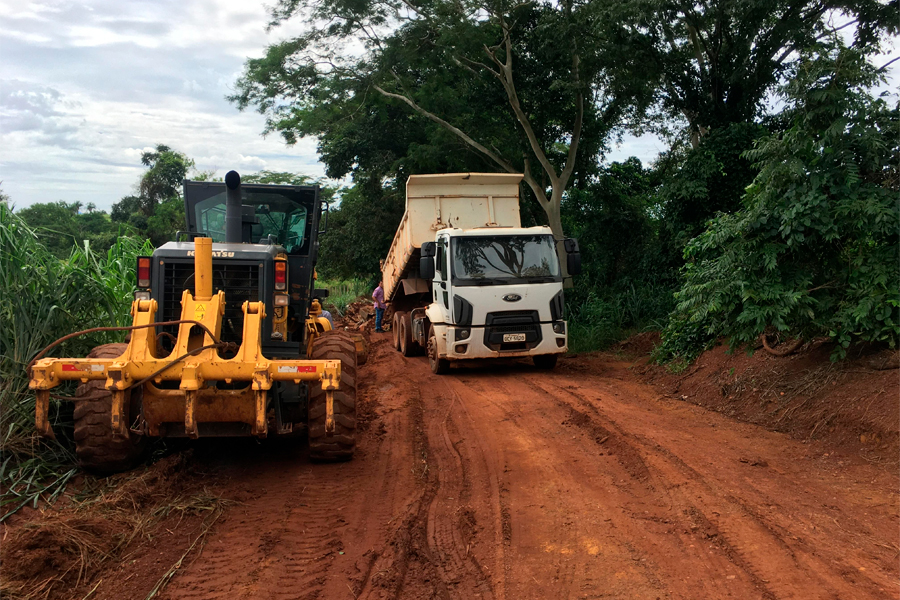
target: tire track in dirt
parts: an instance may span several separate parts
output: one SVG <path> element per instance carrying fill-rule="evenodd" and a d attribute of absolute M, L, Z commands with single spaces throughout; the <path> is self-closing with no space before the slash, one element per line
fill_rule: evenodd
<path fill-rule="evenodd" d="M 346 467 L 355 470 L 348 465 L 317 465 L 294 477 L 281 478 L 268 469 L 249 483 L 264 490 L 262 494 L 232 511 L 202 552 L 182 574 L 164 597 L 189 599 L 244 598 L 318 598 L 327 578 L 332 556 L 342 550 L 342 544 L 337 531 L 343 520 L 335 505 L 341 498 L 341 485 L 322 471 Z"/>
<path fill-rule="evenodd" d="M 788 598 L 880 597 L 891 584 L 889 580 L 875 581 L 864 574 L 848 579 L 841 566 L 844 562 L 842 555 L 825 557 L 822 552 L 803 543 L 792 531 L 796 531 L 796 522 L 793 528 L 772 521 L 753 508 L 745 493 L 742 500 L 726 490 L 714 479 L 691 467 L 676 454 L 655 441 L 639 433 L 625 432 L 606 410 L 601 409 L 579 392 L 580 386 L 552 384 L 554 388 L 576 399 L 583 412 L 562 399 L 579 418 L 572 421 L 580 426 L 595 429 L 612 430 L 614 436 L 625 441 L 643 460 L 675 505 L 694 521 L 692 527 L 701 530 L 720 547 L 734 564 L 743 570 L 768 598 Z M 773 499 L 764 497 L 762 503 L 771 505 Z"/>
<path fill-rule="evenodd" d="M 621 364 L 604 361 L 602 374 L 539 371 L 525 364 L 455 369 L 445 377 L 432 375 L 424 358 L 405 358 L 376 337 L 368 364 L 360 369 L 360 393 L 369 423 L 352 463 L 312 466 L 301 449 L 255 451 L 255 445 L 209 458 L 224 495 L 243 502 L 229 508 L 212 531 L 200 556 L 192 557 L 166 589 L 165 598 L 268 598 L 397 600 L 411 598 L 518 600 L 582 598 L 675 599 L 897 598 L 895 551 L 883 535 L 896 521 L 889 509 L 896 498 L 877 486 L 861 486 L 874 497 L 854 505 L 831 473 L 808 473 L 780 454 L 799 456 L 801 445 L 682 403 L 658 401 L 654 390 L 632 380 Z M 773 466 L 764 469 L 737 461 L 741 456 L 762 457 Z"/>
<path fill-rule="evenodd" d="M 463 371 L 459 377 L 449 377 L 480 429 L 480 436 L 500 440 L 508 487 L 511 528 L 506 565 L 508 569 L 506 593 L 509 598 L 595 598 L 603 597 L 656 598 L 666 594 L 665 587 L 652 573 L 652 563 L 621 540 L 621 535 L 602 507 L 606 486 L 612 484 L 596 465 L 589 465 L 582 435 L 574 439 L 560 424 L 565 415 L 532 385 L 522 382 L 522 372 L 507 373 L 487 379 L 482 373 Z M 619 476 L 629 477 L 619 469 Z"/>

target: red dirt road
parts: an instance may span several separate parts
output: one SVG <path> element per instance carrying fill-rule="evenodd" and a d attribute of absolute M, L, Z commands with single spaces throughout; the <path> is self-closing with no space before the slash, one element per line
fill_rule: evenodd
<path fill-rule="evenodd" d="M 454 370 L 447 376 L 432 376 L 425 358 L 404 358 L 390 348 L 386 337 L 374 341 L 368 364 L 361 369 L 361 407 L 374 413 L 354 461 L 335 465 L 309 464 L 303 452 L 222 458 L 215 475 L 222 494 L 240 499 L 215 525 L 201 554 L 180 570 L 162 594 L 168 599 L 307 598 L 457 598 L 788 599 L 898 599 L 898 480 L 896 468 L 826 453 L 817 443 L 807 444 L 680 402 L 661 398 L 656 389 L 638 382 L 622 361 L 565 359 L 554 372 L 540 372 L 527 364 Z M 133 597 L 145 597 L 147 590 L 134 589 Z"/>

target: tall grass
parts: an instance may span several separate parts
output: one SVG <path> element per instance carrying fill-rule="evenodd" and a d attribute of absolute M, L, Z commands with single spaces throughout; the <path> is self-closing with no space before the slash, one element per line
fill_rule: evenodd
<path fill-rule="evenodd" d="M 26 366 L 40 350 L 63 335 L 92 327 L 130 324 L 129 310 L 135 283 L 135 260 L 138 255 L 153 252 L 149 243 L 122 236 L 106 254 L 95 253 L 89 246 L 75 247 L 67 259 L 57 258 L 44 246 L 38 233 L 31 229 L 4 204 L 0 204 L 0 487 L 0 520 L 25 503 L 52 498 L 61 493 L 67 481 L 75 472 L 73 454 L 65 441 L 71 429 L 71 407 L 56 407 L 52 414 L 63 434 L 61 443 L 43 440 L 34 435 L 34 398 L 27 388 Z M 55 356 L 84 356 L 94 345 L 123 340 L 124 334 L 107 333 L 73 339 L 53 350 Z"/>
<path fill-rule="evenodd" d="M 324 288 L 329 290 L 329 296 L 324 302 L 325 308 L 334 312 L 341 317 L 345 314 L 347 307 L 361 296 L 370 297 L 374 287 L 370 285 L 367 280 L 359 279 L 346 280 L 322 281 L 317 282 L 317 288 Z"/>
<path fill-rule="evenodd" d="M 593 288 L 576 304 L 571 302 L 567 305 L 569 325 L 569 347 L 571 352 L 584 352 L 604 349 L 634 333 L 647 330 L 662 329 L 665 325 L 667 316 L 674 306 L 673 290 L 664 286 L 653 284 L 636 285 L 632 284 L 613 291 L 609 291 L 601 297 Z"/>

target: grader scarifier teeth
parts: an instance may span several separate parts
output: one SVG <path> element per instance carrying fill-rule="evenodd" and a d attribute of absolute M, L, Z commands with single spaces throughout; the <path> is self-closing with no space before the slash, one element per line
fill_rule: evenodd
<path fill-rule="evenodd" d="M 250 425 L 252 434 L 263 438 L 268 434 L 267 404 L 268 392 L 276 381 L 320 382 L 326 394 L 326 432 L 330 435 L 334 430 L 333 393 L 340 387 L 341 363 L 336 360 L 268 360 L 261 353 L 261 326 L 266 314 L 263 302 L 244 302 L 242 308 L 244 316 L 242 342 L 232 359 L 219 357 L 219 349 L 224 346 L 219 340 L 226 299 L 223 291 L 212 294 L 212 240 L 198 237 L 195 241 L 195 291 L 183 291 L 181 320 L 191 322 L 179 324 L 175 347 L 170 356 L 158 356 L 154 327 L 157 305 L 156 300 L 134 300 L 131 310 L 134 326 L 146 326 L 134 330 L 125 353 L 117 358 L 50 358 L 37 361 L 32 370 L 30 388 L 36 392 L 36 428 L 43 436 L 54 437 L 48 417 L 50 390 L 67 380 L 105 380 L 105 388 L 112 393 L 111 427 L 118 435 L 126 435 L 137 415 L 127 415 L 126 392 L 133 386 L 142 386 L 142 417 L 148 435 L 160 435 L 162 424 L 183 423 L 185 434 L 193 438 L 199 437 L 198 424 L 206 422 L 242 422 Z M 242 389 L 218 389 L 215 382 L 248 384 Z M 179 381 L 178 390 L 158 386 L 165 381 Z"/>

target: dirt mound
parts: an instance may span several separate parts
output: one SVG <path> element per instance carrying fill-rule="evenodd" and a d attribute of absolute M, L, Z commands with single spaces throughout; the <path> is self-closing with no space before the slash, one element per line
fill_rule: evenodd
<path fill-rule="evenodd" d="M 336 326 L 352 331 L 364 331 L 374 328 L 375 309 L 373 301 L 363 298 L 361 298 L 348 305 L 342 317 L 336 319 Z"/>
<path fill-rule="evenodd" d="M 900 444 L 900 405 L 900 375 L 896 367 L 897 352 L 861 347 L 845 361 L 834 363 L 830 359 L 833 346 L 820 342 L 805 347 L 790 356 L 773 356 L 761 349 L 750 356 L 743 350 L 730 351 L 723 344 L 706 352 L 683 373 L 671 374 L 663 367 L 652 365 L 636 367 L 638 374 L 662 388 L 672 397 L 689 402 L 802 439 L 823 439 L 876 459 L 891 457 L 894 461 Z"/>
<path fill-rule="evenodd" d="M 640 356 L 649 355 L 655 347 L 660 341 L 660 333 L 657 331 L 649 331 L 636 334 L 618 343 L 614 348 L 616 351 L 628 356 Z"/>
<path fill-rule="evenodd" d="M 2 588 L 4 598 L 59 598 L 82 597 L 89 591 L 91 583 L 108 571 L 117 568 L 122 556 L 133 551 L 169 517 L 184 517 L 192 505 L 192 501 L 183 501 L 192 491 L 191 452 L 186 452 L 164 458 L 143 471 L 127 473 L 104 479 L 86 478 L 79 490 L 70 491 L 69 504 L 64 508 L 54 507 L 27 520 L 20 520 L 4 530 L 5 539 L 0 550 L 3 565 Z"/>

